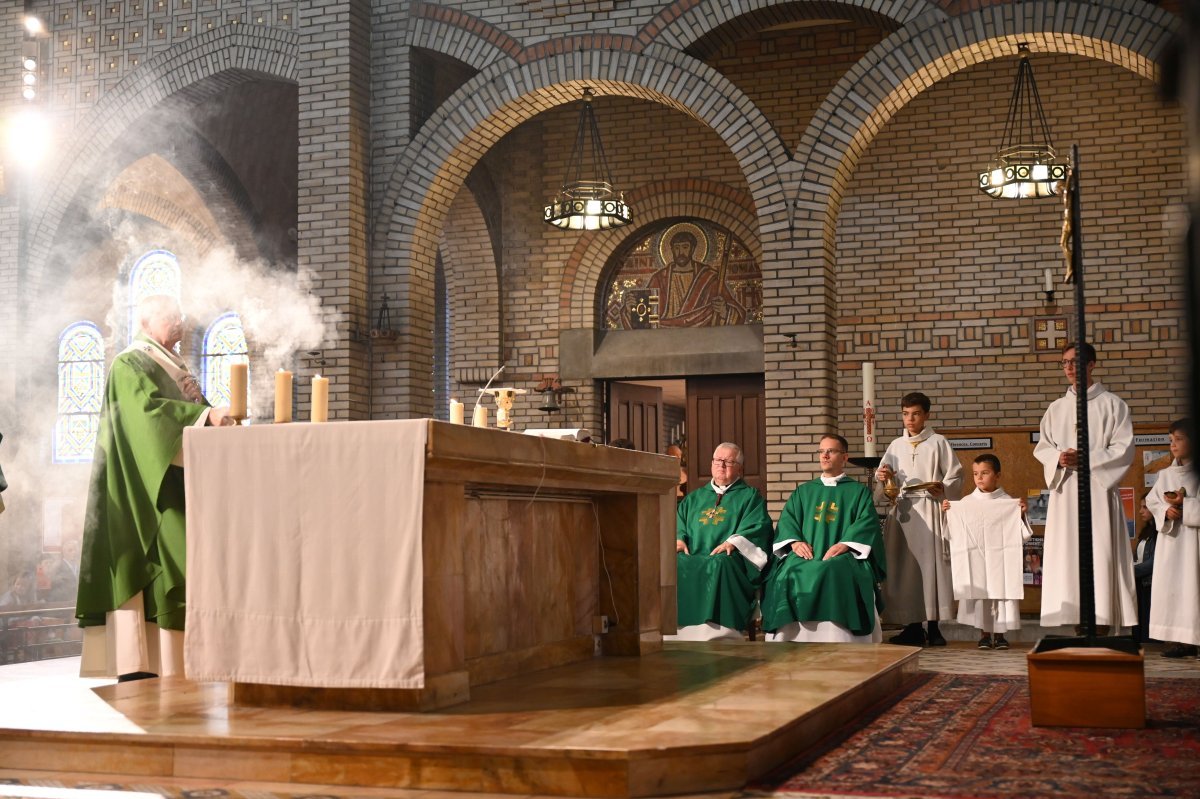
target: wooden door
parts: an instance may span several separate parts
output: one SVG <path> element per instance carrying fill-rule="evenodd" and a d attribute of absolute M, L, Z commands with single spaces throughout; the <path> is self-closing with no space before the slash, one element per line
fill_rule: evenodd
<path fill-rule="evenodd" d="M 687 393 L 688 467 L 689 490 L 694 490 L 711 480 L 711 455 L 721 442 L 732 442 L 742 447 L 744 454 L 743 479 L 766 497 L 765 417 L 764 380 L 762 375 L 732 375 L 714 377 L 686 378 Z"/>
<path fill-rule="evenodd" d="M 617 382 L 610 382 L 609 403 L 610 413 L 607 443 L 619 438 L 626 438 L 632 441 L 636 450 L 662 454 L 666 445 L 663 439 L 662 390 L 656 387 Z"/>

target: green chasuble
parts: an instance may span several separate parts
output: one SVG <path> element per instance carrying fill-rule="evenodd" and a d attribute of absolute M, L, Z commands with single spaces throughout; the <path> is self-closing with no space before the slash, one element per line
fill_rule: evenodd
<path fill-rule="evenodd" d="M 869 635 L 875 626 L 876 586 L 885 576 L 885 557 L 877 513 L 867 487 L 843 475 L 835 486 L 826 486 L 819 478 L 798 487 L 785 504 L 775 537 L 776 543 L 792 539 L 809 543 L 813 550 L 813 560 L 805 560 L 794 554 L 789 546 L 772 555 L 773 566 L 765 591 L 762 611 L 764 630 L 773 631 L 793 622 L 832 621 L 845 627 L 855 635 Z M 823 562 L 824 552 L 839 542 L 858 543 L 872 547 L 867 559 L 857 559 L 852 551 Z M 786 552 L 782 559 L 775 556 Z"/>
<path fill-rule="evenodd" d="M 81 626 L 105 625 L 106 615 L 142 591 L 146 618 L 167 629 L 183 630 L 185 610 L 185 515 L 183 469 L 171 463 L 181 449 L 183 430 L 199 419 L 208 406 L 187 400 L 168 372 L 147 353 L 131 348 L 116 356 L 110 368 L 101 412 L 82 543 L 79 587 L 76 614 Z M 135 346 L 158 347 L 140 335 Z"/>
<path fill-rule="evenodd" d="M 738 479 L 722 496 L 716 493 L 711 483 L 687 495 L 679 505 L 677 513 L 677 539 L 685 542 L 691 554 L 677 553 L 678 625 L 682 627 L 703 624 L 710 621 L 735 630 L 745 629 L 750 619 L 756 591 L 763 577 L 762 571 L 739 551 L 729 555 L 709 555 L 712 550 L 736 534 L 744 537 L 749 544 L 769 556 L 772 526 L 764 500 L 754 488 Z"/>

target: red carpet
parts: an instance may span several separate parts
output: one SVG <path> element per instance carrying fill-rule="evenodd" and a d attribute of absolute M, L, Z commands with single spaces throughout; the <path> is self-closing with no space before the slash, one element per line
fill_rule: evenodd
<path fill-rule="evenodd" d="M 818 754 L 787 768 L 773 781 L 753 788 L 766 793 L 872 797 L 928 797 L 932 799 L 1006 799 L 1052 797 L 1059 799 L 1107 799 L 1111 797 L 1200 797 L 1200 679 L 1147 680 L 1147 730 L 1032 728 L 1026 678 L 936 675 L 885 711 L 837 735 Z"/>

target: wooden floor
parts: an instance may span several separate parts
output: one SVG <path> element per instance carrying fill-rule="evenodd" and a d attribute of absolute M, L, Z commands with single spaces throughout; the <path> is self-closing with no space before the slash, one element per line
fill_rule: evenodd
<path fill-rule="evenodd" d="M 730 644 L 670 644 L 664 652 L 640 658 L 601 658 L 473 688 L 471 702 L 429 713 L 368 713 L 232 706 L 227 684 L 166 680 L 100 685 L 70 677 L 0 683 L 0 769 L 73 771 L 147 778 L 251 779 L 281 783 L 570 796 L 646 796 L 734 789 L 786 762 L 863 709 L 894 692 L 917 673 L 919 650 L 897 646 Z"/>

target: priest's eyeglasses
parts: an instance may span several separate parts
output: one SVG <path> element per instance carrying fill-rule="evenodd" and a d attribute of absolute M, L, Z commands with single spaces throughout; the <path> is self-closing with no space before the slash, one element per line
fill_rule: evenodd
<path fill-rule="evenodd" d="M 1074 367 L 1076 366 L 1076 361 L 1073 359 L 1065 359 L 1060 362 L 1063 368 Z"/>
<path fill-rule="evenodd" d="M 736 460 L 730 460 L 718 459 L 714 458 L 712 461 L 712 466 L 721 466 L 725 468 L 731 468 L 738 465 Z"/>
<path fill-rule="evenodd" d="M 817 454 L 821 456 L 841 454 L 845 452 L 844 450 L 830 448 L 826 449 L 821 449 L 817 450 Z"/>

